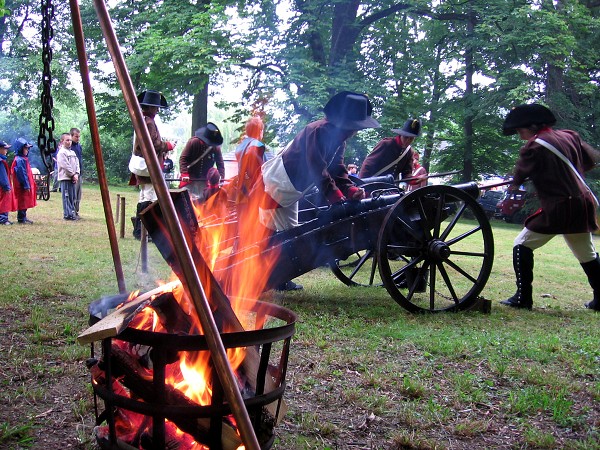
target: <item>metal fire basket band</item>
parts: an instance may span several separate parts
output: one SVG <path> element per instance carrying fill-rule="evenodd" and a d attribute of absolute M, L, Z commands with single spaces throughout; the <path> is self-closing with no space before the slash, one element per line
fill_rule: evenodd
<path fill-rule="evenodd" d="M 109 437 L 98 441 L 103 449 L 114 449 L 123 448 L 115 424 L 115 411 L 119 408 L 152 417 L 152 448 L 165 448 L 165 417 L 175 423 L 178 418 L 189 421 L 193 418 L 210 420 L 210 428 L 203 443 L 212 450 L 221 449 L 221 436 L 224 418 L 232 414 L 231 409 L 226 401 L 216 370 L 211 370 L 212 393 L 211 404 L 203 406 L 177 405 L 167 404 L 165 400 L 165 370 L 167 365 L 174 362 L 173 356 L 181 351 L 210 351 L 204 335 L 181 335 L 146 331 L 128 327 L 115 338 L 107 338 L 102 341 L 102 358 L 101 367 L 104 372 L 104 383 L 93 383 L 94 394 L 105 402 L 105 410 L 96 416 L 97 426 L 106 420 L 109 430 Z M 260 353 L 260 361 L 255 376 L 257 381 L 253 392 L 244 391 L 244 402 L 260 442 L 262 450 L 270 448 L 274 441 L 274 432 L 265 432 L 265 406 L 277 401 L 278 415 L 286 385 L 285 379 L 291 339 L 295 331 L 296 315 L 291 311 L 278 305 L 257 301 L 241 300 L 240 304 L 243 311 L 255 315 L 255 324 L 267 324 L 269 328 L 220 334 L 225 349 L 253 347 Z M 153 401 L 143 401 L 116 393 L 112 390 L 113 382 L 120 376 L 111 363 L 111 357 L 113 340 L 125 341 L 130 344 L 149 347 L 153 365 Z M 275 380 L 274 388 L 265 393 L 265 377 L 271 377 Z M 278 323 L 274 326 L 268 323 L 267 318 L 277 319 Z M 98 321 L 99 317 L 91 316 L 90 322 Z M 277 344 L 277 354 L 273 355 L 273 345 Z"/>

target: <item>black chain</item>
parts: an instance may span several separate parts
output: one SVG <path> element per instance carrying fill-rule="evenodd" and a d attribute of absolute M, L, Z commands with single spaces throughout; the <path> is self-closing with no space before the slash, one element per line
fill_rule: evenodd
<path fill-rule="evenodd" d="M 54 17 L 54 7 L 51 0 L 41 0 L 41 9 L 42 21 L 41 25 L 42 45 L 42 54 L 43 70 L 42 79 L 41 112 L 39 118 L 39 123 L 40 129 L 38 137 L 38 146 L 40 150 L 42 158 L 49 172 L 53 170 L 53 165 L 51 156 L 56 150 L 56 141 L 53 136 L 55 126 L 54 119 L 52 115 L 53 103 L 51 92 L 52 77 L 51 72 L 52 50 L 50 44 L 54 35 L 52 24 Z"/>

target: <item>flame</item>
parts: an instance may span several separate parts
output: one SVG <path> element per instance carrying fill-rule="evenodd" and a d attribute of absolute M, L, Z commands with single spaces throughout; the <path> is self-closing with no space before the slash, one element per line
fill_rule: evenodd
<path fill-rule="evenodd" d="M 258 197 L 251 196 L 244 204 L 237 207 L 238 218 L 227 209 L 227 195 L 216 195 L 195 209 L 200 228 L 193 243 L 200 252 L 212 272 L 220 270 L 219 284 L 228 295 L 232 307 L 244 329 L 262 328 L 263 323 L 257 323 L 255 316 L 242 316 L 238 299 L 257 300 L 267 287 L 270 275 L 279 255 L 270 249 L 268 242 L 272 232 L 260 225 L 258 214 Z M 211 403 L 213 370 L 209 351 L 179 351 L 179 360 L 165 367 L 165 382 L 199 405 L 207 405 Z M 163 286 L 162 295 L 170 292 L 180 308 L 180 313 L 187 323 L 178 324 L 177 333 L 202 334 L 202 328 L 192 301 L 188 297 L 180 281 L 176 277 Z M 170 332 L 162 321 L 161 313 L 154 307 L 146 306 L 128 326 L 154 332 Z M 247 352 L 245 348 L 227 349 L 227 355 L 233 372 L 237 374 L 240 389 L 244 389 L 246 381 L 237 369 L 243 363 Z M 206 447 L 196 442 L 173 424 L 168 424 L 175 429 L 169 432 L 171 436 L 176 435 L 181 449 L 202 450 Z M 129 430 L 152 426 L 139 421 L 145 416 L 136 417 L 135 413 L 126 412 L 127 416 L 119 421 L 124 434 L 129 434 Z M 203 279 L 199 270 L 204 291 L 208 293 L 212 279 Z M 142 349 L 130 346 L 126 350 L 135 357 Z M 151 377 L 151 368 L 143 376 Z M 235 424 L 235 419 L 231 415 L 228 420 Z M 237 450 L 246 448 L 242 444 Z M 138 296 L 138 291 L 132 297 Z"/>

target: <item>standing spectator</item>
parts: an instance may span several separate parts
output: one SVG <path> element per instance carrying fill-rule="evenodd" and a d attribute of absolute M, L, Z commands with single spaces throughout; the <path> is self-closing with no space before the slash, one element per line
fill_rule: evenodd
<path fill-rule="evenodd" d="M 347 170 L 349 175 L 352 176 L 358 176 L 358 168 L 356 164 L 351 164 L 353 163 L 349 164 L 348 163 Z"/>
<path fill-rule="evenodd" d="M 33 146 L 23 138 L 18 138 L 13 145 L 16 155 L 13 161 L 11 168 L 13 187 L 17 210 L 17 219 L 19 224 L 33 224 L 33 222 L 27 218 L 27 210 L 37 205 L 37 186 L 35 182 L 28 158 L 29 149 Z"/>
<path fill-rule="evenodd" d="M 63 218 L 70 221 L 79 219 L 75 212 L 75 189 L 79 176 L 79 162 L 76 153 L 71 148 L 72 141 L 70 133 L 62 133 L 60 141 L 57 156 L 58 177 L 62 194 L 63 212 Z"/>
<path fill-rule="evenodd" d="M 416 178 L 409 182 L 408 189 L 410 191 L 417 189 L 417 188 L 427 186 L 427 171 L 419 162 L 420 157 L 419 153 L 413 150 L 413 170 L 411 178 Z"/>
<path fill-rule="evenodd" d="M 517 189 L 527 178 L 535 185 L 541 208 L 526 218 L 523 230 L 515 239 L 513 250 L 513 267 L 515 272 L 517 289 L 515 295 L 499 303 L 516 308 L 532 309 L 532 290 L 534 259 L 534 251 L 547 243 L 558 234 L 562 235 L 570 249 L 581 265 L 593 290 L 593 300 L 584 306 L 600 312 L 600 260 L 595 249 L 591 232 L 597 230 L 596 211 L 597 200 L 584 182 L 582 174 L 592 169 L 600 159 L 600 153 L 582 140 L 576 132 L 569 130 L 555 130 L 551 127 L 557 122 L 551 110 L 539 104 L 518 105 L 506 115 L 502 131 L 506 135 L 519 134 L 520 139 L 527 141 L 522 148 L 515 166 L 511 189 Z"/>
<path fill-rule="evenodd" d="M 151 90 L 145 90 L 137 96 L 152 143 L 159 162 L 159 166 L 163 167 L 164 156 L 167 152 L 172 150 L 174 146 L 169 142 L 163 141 L 158 130 L 155 120 L 160 108 L 168 108 L 167 102 L 164 96 L 159 92 Z M 134 223 L 133 235 L 135 239 L 141 240 L 141 222 L 140 213 L 158 199 L 147 169 L 147 164 L 144 163 L 145 170 L 135 171 L 138 173 L 133 173 L 130 184 L 139 185 L 139 198 L 136 211 L 136 215 L 133 219 Z M 137 136 L 134 137 L 133 156 L 143 159 L 144 156 Z"/>
<path fill-rule="evenodd" d="M 395 180 L 399 180 L 400 174 L 402 178 L 407 178 L 411 176 L 413 171 L 412 164 L 413 158 L 411 145 L 414 140 L 420 133 L 421 126 L 418 119 L 408 119 L 401 129 L 391 129 L 397 136 L 390 138 L 385 138 L 381 140 L 369 154 L 366 158 L 361 167 L 360 174 L 360 178 L 380 176 L 392 174 Z"/>
<path fill-rule="evenodd" d="M 7 158 L 7 152 L 11 146 L 4 141 L 0 141 L 0 225 L 13 225 L 9 220 L 9 212 L 14 211 L 16 207 Z"/>
<path fill-rule="evenodd" d="M 223 142 L 223 137 L 218 127 L 213 122 L 208 122 L 206 125 L 196 130 L 193 137 L 189 139 L 180 156 L 179 163 L 181 175 L 181 180 L 180 187 L 189 190 L 192 196 L 198 199 L 202 199 L 204 191 L 207 186 L 207 176 L 210 169 L 216 165 L 216 167 L 222 179 L 225 179 L 225 170 L 223 158 L 220 147 Z"/>
<path fill-rule="evenodd" d="M 76 216 L 79 217 L 79 211 L 82 194 L 83 167 L 82 164 L 82 148 L 80 144 L 80 130 L 77 128 L 71 128 L 70 132 L 72 140 L 71 150 L 75 152 L 77 156 L 79 164 L 80 172 L 75 188 L 75 197 L 74 204 L 75 208 Z"/>

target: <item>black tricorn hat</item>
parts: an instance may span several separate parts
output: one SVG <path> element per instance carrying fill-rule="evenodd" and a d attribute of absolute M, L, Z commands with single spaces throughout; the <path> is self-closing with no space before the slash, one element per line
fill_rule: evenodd
<path fill-rule="evenodd" d="M 346 130 L 360 130 L 368 128 L 380 128 L 379 122 L 371 117 L 372 111 L 372 104 L 366 95 L 347 91 L 343 91 L 333 96 L 324 107 L 324 111 L 328 121 L 332 123 L 337 127 Z"/>
<path fill-rule="evenodd" d="M 145 90 L 137 96 L 140 105 L 151 106 L 155 106 L 163 108 L 169 108 L 166 100 L 162 93 L 157 91 L 151 90 Z"/>
<path fill-rule="evenodd" d="M 204 126 L 195 131 L 194 135 L 210 146 L 220 146 L 223 142 L 223 138 L 221 133 L 218 127 L 212 122 L 209 122 Z"/>
<path fill-rule="evenodd" d="M 420 133 L 421 129 L 421 125 L 419 119 L 408 119 L 405 123 L 401 129 L 392 129 L 392 132 L 402 136 L 411 137 L 417 137 Z"/>
<path fill-rule="evenodd" d="M 514 107 L 507 115 L 503 124 L 503 135 L 512 135 L 517 133 L 517 128 L 526 128 L 532 125 L 542 125 L 553 126 L 557 120 L 551 110 L 544 106 L 539 104 L 525 104 Z"/>

